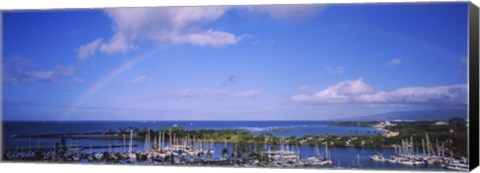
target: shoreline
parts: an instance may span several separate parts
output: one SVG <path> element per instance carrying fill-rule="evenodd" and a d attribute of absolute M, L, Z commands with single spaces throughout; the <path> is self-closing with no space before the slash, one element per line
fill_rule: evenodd
<path fill-rule="evenodd" d="M 391 131 L 387 129 L 386 129 L 383 127 L 373 127 L 380 131 L 382 131 L 386 134 L 383 134 L 383 136 L 390 137 L 394 137 L 399 135 L 399 133 L 397 132 Z"/>

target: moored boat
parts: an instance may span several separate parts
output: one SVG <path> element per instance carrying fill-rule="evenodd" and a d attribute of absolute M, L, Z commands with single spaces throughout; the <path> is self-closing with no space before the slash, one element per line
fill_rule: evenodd
<path fill-rule="evenodd" d="M 387 161 L 383 156 L 375 154 L 376 155 L 372 155 L 370 156 L 371 160 L 379 162 L 383 162 Z"/>

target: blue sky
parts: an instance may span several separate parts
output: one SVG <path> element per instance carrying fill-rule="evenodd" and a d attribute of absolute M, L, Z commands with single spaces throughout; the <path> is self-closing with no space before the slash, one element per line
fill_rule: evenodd
<path fill-rule="evenodd" d="M 350 117 L 395 111 L 449 108 L 466 108 L 467 96 L 467 3 L 418 3 L 414 4 L 369 4 L 266 6 L 153 8 L 37 11 L 19 11 L 5 12 L 3 16 L 3 117 L 8 120 L 287 120 L 321 120 L 344 117 Z"/>

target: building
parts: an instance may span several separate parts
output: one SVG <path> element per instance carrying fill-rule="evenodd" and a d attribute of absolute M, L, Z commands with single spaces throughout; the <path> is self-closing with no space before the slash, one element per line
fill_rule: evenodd
<path fill-rule="evenodd" d="M 435 122 L 435 125 L 440 126 L 445 125 L 449 125 L 449 123 L 444 121 L 439 121 Z"/>

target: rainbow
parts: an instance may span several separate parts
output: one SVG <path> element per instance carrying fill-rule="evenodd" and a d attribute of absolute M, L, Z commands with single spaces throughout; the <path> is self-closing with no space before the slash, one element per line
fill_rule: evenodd
<path fill-rule="evenodd" d="M 90 98 L 98 92 L 111 81 L 124 72 L 137 64 L 142 61 L 149 58 L 162 51 L 168 47 L 162 47 L 164 48 L 153 49 L 131 59 L 130 59 L 116 67 L 111 71 L 105 74 L 89 87 L 65 109 L 60 119 L 65 120 L 81 106 Z"/>

